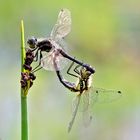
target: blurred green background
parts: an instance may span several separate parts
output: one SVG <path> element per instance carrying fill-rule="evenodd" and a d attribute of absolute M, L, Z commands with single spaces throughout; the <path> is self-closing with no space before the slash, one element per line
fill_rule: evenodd
<path fill-rule="evenodd" d="M 34 83 L 34 85 L 30 90 L 28 97 L 29 125 L 29 134 L 30 140 L 57 140 L 61 139 L 66 140 L 134 140 L 140 140 L 140 99 L 140 45 L 140 2 L 137 0 L 132 1 L 120 0 L 110 1 L 112 0 L 88 0 L 78 1 L 66 0 L 68 1 L 61 0 L 57 1 L 43 0 L 38 1 L 32 0 L 19 1 L 17 0 L 0 0 L 0 45 L 1 49 L 0 54 L 0 71 L 0 139 L 3 140 L 20 140 L 20 56 L 20 20 L 23 19 L 25 26 L 25 35 L 26 39 L 32 36 L 41 37 L 47 37 L 56 21 L 58 13 L 62 8 L 67 8 L 71 11 L 72 17 L 72 28 L 71 32 L 65 39 L 68 45 L 68 52 L 80 60 L 90 64 L 97 69 L 93 79 L 94 79 L 93 84 L 97 87 L 102 87 L 108 89 L 113 89 L 122 90 L 123 96 L 115 102 L 103 104 L 96 104 L 93 108 L 93 119 L 91 125 L 88 127 L 84 128 L 81 122 L 82 118 L 80 114 L 78 114 L 72 130 L 70 134 L 67 133 L 67 129 L 68 123 L 71 117 L 71 103 L 74 96 L 74 92 L 73 94 L 62 86 L 56 76 L 55 72 L 42 70 L 36 73 L 37 78 Z"/>

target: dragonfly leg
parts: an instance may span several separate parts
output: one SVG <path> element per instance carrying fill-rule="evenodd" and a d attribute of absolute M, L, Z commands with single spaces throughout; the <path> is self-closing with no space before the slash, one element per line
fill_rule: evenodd
<path fill-rule="evenodd" d="M 41 66 L 41 62 L 42 54 L 40 50 L 39 58 L 38 57 L 38 52 L 37 55 L 37 61 L 39 59 L 39 63 L 32 71 L 32 73 L 34 73 L 39 70 L 43 68 Z M 37 51 L 39 51 L 38 49 Z"/>
<path fill-rule="evenodd" d="M 81 65 L 79 64 L 74 68 L 74 72 L 78 74 L 79 76 L 80 74 L 80 73 L 78 69 Z"/>
<path fill-rule="evenodd" d="M 77 78 L 78 76 L 74 74 L 70 73 L 70 71 L 73 65 L 74 65 L 74 60 L 69 67 L 67 71 L 67 75 L 68 74 Z"/>
<path fill-rule="evenodd" d="M 40 64 L 34 68 L 32 72 L 33 73 L 37 72 L 39 70 L 43 68 L 40 66 Z"/>
<path fill-rule="evenodd" d="M 39 49 L 37 49 L 37 51 L 35 53 L 34 59 L 35 57 L 34 61 L 37 62 L 39 58 L 38 59 L 38 55 Z"/>

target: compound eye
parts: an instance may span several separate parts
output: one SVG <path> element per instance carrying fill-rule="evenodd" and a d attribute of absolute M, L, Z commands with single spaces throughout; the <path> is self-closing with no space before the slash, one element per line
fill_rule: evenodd
<path fill-rule="evenodd" d="M 27 42 L 30 48 L 35 48 L 36 47 L 37 39 L 35 37 L 31 37 L 33 38 L 27 40 Z"/>
<path fill-rule="evenodd" d="M 95 69 L 93 68 L 88 64 L 84 64 L 83 66 L 88 70 L 86 71 L 90 71 L 91 73 L 95 73 Z"/>

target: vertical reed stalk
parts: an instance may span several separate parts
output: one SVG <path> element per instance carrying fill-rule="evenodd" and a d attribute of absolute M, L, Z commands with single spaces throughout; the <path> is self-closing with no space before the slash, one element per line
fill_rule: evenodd
<path fill-rule="evenodd" d="M 27 102 L 27 97 L 25 93 L 25 91 L 22 87 L 21 90 L 21 140 L 28 140 L 28 117 Z M 25 56 L 25 46 L 24 31 L 24 24 L 22 19 L 21 24 L 21 72 L 25 72 L 25 71 L 23 67 Z"/>

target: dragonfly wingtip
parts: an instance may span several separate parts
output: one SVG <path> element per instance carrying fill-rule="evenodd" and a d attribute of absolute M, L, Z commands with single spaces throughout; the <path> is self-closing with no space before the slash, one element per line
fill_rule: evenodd
<path fill-rule="evenodd" d="M 70 133 L 71 129 L 72 128 L 68 127 L 68 133 Z"/>
<path fill-rule="evenodd" d="M 72 128 L 72 123 L 70 122 L 68 126 L 68 132 L 69 134 Z"/>
<path fill-rule="evenodd" d="M 123 92 L 119 91 L 117 92 L 120 94 Z"/>

